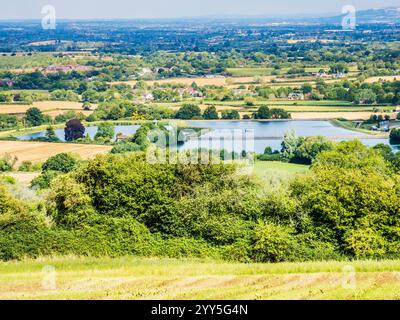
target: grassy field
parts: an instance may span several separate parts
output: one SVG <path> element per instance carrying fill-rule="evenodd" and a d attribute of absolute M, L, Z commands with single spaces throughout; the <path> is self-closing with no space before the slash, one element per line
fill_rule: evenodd
<path fill-rule="evenodd" d="M 70 152 L 78 154 L 84 159 L 91 158 L 98 154 L 105 153 L 111 150 L 111 146 L 94 145 L 59 143 L 35 142 L 9 141 L 0 141 L 0 157 L 7 153 L 14 157 L 15 156 L 18 160 L 16 164 L 18 166 L 24 161 L 31 161 L 35 163 L 47 161 L 46 160 L 50 157 L 63 152 Z"/>
<path fill-rule="evenodd" d="M 114 259 L 108 258 L 74 258 L 46 258 L 16 262 L 0 262 L 0 299 L 245 299 L 249 300 L 260 299 L 400 299 L 400 261 L 311 262 L 305 263 L 259 264 L 246 264 L 191 260 L 149 259 L 130 257 Z"/>
<path fill-rule="evenodd" d="M 271 177 L 275 178 L 286 179 L 298 173 L 306 172 L 309 168 L 309 166 L 281 162 L 273 161 L 256 161 L 254 168 L 254 173 L 258 178 L 263 179 L 270 179 Z"/>

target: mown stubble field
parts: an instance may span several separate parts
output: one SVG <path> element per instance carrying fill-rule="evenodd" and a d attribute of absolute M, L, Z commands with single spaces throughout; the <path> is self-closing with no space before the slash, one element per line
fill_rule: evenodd
<path fill-rule="evenodd" d="M 348 300 L 363 299 L 400 299 L 400 261 L 313 262 L 307 263 L 255 264 L 245 264 L 195 260 L 149 259 L 129 257 L 116 259 L 106 258 L 59 258 L 31 260 L 19 262 L 0 262 L 0 299 L 172 299 L 176 300 L 187 299 L 243 299 L 247 300 L 262 299 L 344 299 Z"/>
<path fill-rule="evenodd" d="M 20 165 L 24 161 L 30 161 L 36 163 L 45 161 L 50 157 L 63 152 L 69 152 L 79 154 L 82 159 L 88 159 L 93 157 L 98 154 L 104 154 L 111 150 L 112 146 L 95 145 L 60 143 L 34 142 L 10 141 L 0 141 L 0 157 L 4 156 L 6 153 L 13 157 L 17 157 L 17 161 L 16 166 Z"/>

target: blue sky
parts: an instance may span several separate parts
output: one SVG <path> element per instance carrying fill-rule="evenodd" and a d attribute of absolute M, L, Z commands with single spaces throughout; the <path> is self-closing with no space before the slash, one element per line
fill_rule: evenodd
<path fill-rule="evenodd" d="M 339 13 L 344 5 L 354 5 L 358 10 L 370 8 L 377 8 L 391 6 L 399 6 L 399 0 L 278 0 L 163 0 L 10 0 L 1 0 L 0 11 L 0 19 L 41 19 L 41 7 L 48 4 L 55 6 L 58 18 L 77 19 L 99 19 L 106 18 L 110 19 L 119 18 L 171 18 L 219 15 L 271 15 L 278 14 L 282 15 L 320 13 L 326 12 L 331 13 Z"/>

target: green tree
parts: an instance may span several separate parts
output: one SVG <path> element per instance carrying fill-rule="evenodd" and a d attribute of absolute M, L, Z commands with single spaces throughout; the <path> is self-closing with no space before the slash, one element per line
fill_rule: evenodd
<path fill-rule="evenodd" d="M 101 140 L 105 142 L 109 142 L 110 141 L 114 138 L 115 134 L 115 127 L 112 125 L 107 123 L 103 123 L 98 126 L 98 129 L 94 138 L 96 140 Z"/>
<path fill-rule="evenodd" d="M 303 84 L 301 88 L 301 90 L 303 93 L 304 94 L 308 94 L 312 92 L 313 90 L 313 88 L 311 84 L 305 83 L 307 84 Z"/>
<path fill-rule="evenodd" d="M 255 113 L 255 118 L 258 119 L 270 119 L 271 117 L 270 109 L 266 106 L 261 106 L 258 110 L 256 114 Z"/>
<path fill-rule="evenodd" d="M 29 108 L 26 112 L 26 120 L 30 125 L 35 126 L 39 126 L 43 124 L 45 120 L 45 118 L 43 114 L 38 108 L 34 107 L 33 108 Z"/>
<path fill-rule="evenodd" d="M 217 110 L 215 106 L 211 106 L 207 107 L 203 114 L 203 118 L 206 120 L 215 120 L 219 119 L 219 116 Z"/>
<path fill-rule="evenodd" d="M 56 134 L 54 128 L 51 126 L 50 126 L 46 128 L 46 131 L 45 136 L 47 140 L 51 142 L 55 142 L 59 141 L 59 139 Z"/>
<path fill-rule="evenodd" d="M 390 135 L 390 143 L 393 144 L 400 144 L 400 128 L 395 128 L 391 130 Z"/>
<path fill-rule="evenodd" d="M 331 150 L 333 147 L 333 143 L 325 140 L 325 138 L 320 136 L 314 137 L 308 137 L 301 140 L 298 146 L 295 151 L 295 156 L 294 160 L 301 163 L 310 164 L 315 160 L 318 154 L 324 151 Z"/>
<path fill-rule="evenodd" d="M 300 142 L 300 138 L 299 138 L 294 130 L 290 130 L 285 133 L 283 141 L 281 145 L 281 151 L 283 156 L 287 159 L 292 159 L 295 155 L 296 150 Z"/>
<path fill-rule="evenodd" d="M 375 103 L 377 99 L 377 95 L 375 94 L 373 90 L 369 89 L 362 89 L 358 91 L 355 96 L 355 103 L 360 104 L 371 104 Z"/>
<path fill-rule="evenodd" d="M 17 162 L 17 158 L 15 156 L 14 158 L 10 155 L 9 154 L 5 154 L 1 159 L 0 157 L 0 172 L 5 172 L 12 171 L 16 162 Z"/>
<path fill-rule="evenodd" d="M 85 128 L 80 121 L 81 120 L 75 119 L 70 119 L 66 124 L 66 126 L 64 130 L 65 134 L 65 139 L 68 143 L 75 140 L 84 138 Z"/>
<path fill-rule="evenodd" d="M 222 119 L 227 120 L 236 120 L 240 119 L 240 115 L 238 111 L 236 110 L 223 110 L 222 113 Z"/>
<path fill-rule="evenodd" d="M 80 161 L 78 156 L 68 153 L 61 153 L 51 157 L 43 164 L 42 169 L 44 171 L 56 171 L 64 173 L 72 172 L 71 171 L 76 168 Z"/>
<path fill-rule="evenodd" d="M 176 119 L 189 120 L 196 118 L 200 118 L 201 116 L 201 110 L 199 106 L 198 105 L 190 104 L 185 104 L 176 112 L 175 117 Z"/>
<path fill-rule="evenodd" d="M 255 260 L 259 262 L 278 262 L 283 261 L 287 258 L 290 248 L 292 242 L 294 241 L 292 236 L 293 230 L 284 226 L 279 225 L 267 222 L 260 222 L 255 229 L 254 234 L 254 241 L 253 248 Z"/>

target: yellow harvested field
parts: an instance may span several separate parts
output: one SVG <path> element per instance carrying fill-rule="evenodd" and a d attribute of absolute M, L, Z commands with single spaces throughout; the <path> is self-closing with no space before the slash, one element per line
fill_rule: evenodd
<path fill-rule="evenodd" d="M 384 82 L 389 81 L 387 82 L 400 81 L 400 75 L 396 75 L 398 76 L 387 76 L 371 77 L 366 79 L 365 82 L 367 83 Z"/>
<path fill-rule="evenodd" d="M 59 143 L 33 142 L 7 141 L 0 141 L 0 157 L 5 154 L 9 154 L 14 157 L 17 157 L 18 160 L 16 164 L 18 166 L 24 161 L 31 161 L 35 163 L 47 161 L 46 160 L 50 157 L 60 153 L 67 152 L 75 153 L 80 155 L 82 159 L 88 159 L 92 158 L 98 154 L 104 154 L 110 151 L 112 147 L 110 146 L 94 145 Z"/>
<path fill-rule="evenodd" d="M 24 113 L 31 107 L 33 106 L 29 105 L 11 104 L 7 105 L 0 105 L 0 114 L 20 114 Z"/>
<path fill-rule="evenodd" d="M 44 112 L 45 114 L 50 116 L 53 117 L 57 116 L 66 112 L 68 110 L 55 110 L 53 111 L 46 111 Z M 76 113 L 81 113 L 86 116 L 87 116 L 91 115 L 94 111 L 93 110 L 89 111 L 83 110 L 76 110 Z"/>
<path fill-rule="evenodd" d="M 293 112 L 295 113 L 291 113 L 293 120 L 317 120 L 336 119 L 343 118 L 347 120 L 365 120 L 369 119 L 372 114 L 378 114 L 376 115 L 382 114 L 383 116 L 389 114 L 389 113 L 384 113 L 362 112 L 297 112 L 299 113 Z M 391 113 L 390 114 L 392 118 L 396 118 L 396 113 Z"/>
<path fill-rule="evenodd" d="M 80 102 L 62 101 L 42 101 L 38 102 L 34 102 L 33 105 L 24 105 L 16 104 L 0 105 L 0 114 L 21 114 L 26 112 L 30 107 L 35 107 L 39 109 L 44 112 L 49 111 L 53 111 L 62 110 L 66 111 L 70 110 L 79 111 L 83 111 L 82 106 L 84 105 Z M 92 105 L 93 109 L 97 108 L 97 105 Z"/>
<path fill-rule="evenodd" d="M 35 102 L 34 101 L 33 106 L 38 108 L 42 110 L 42 111 L 49 110 L 57 109 L 62 110 L 82 110 L 83 105 L 84 104 L 80 102 L 62 101 L 42 101 L 40 102 Z"/>

